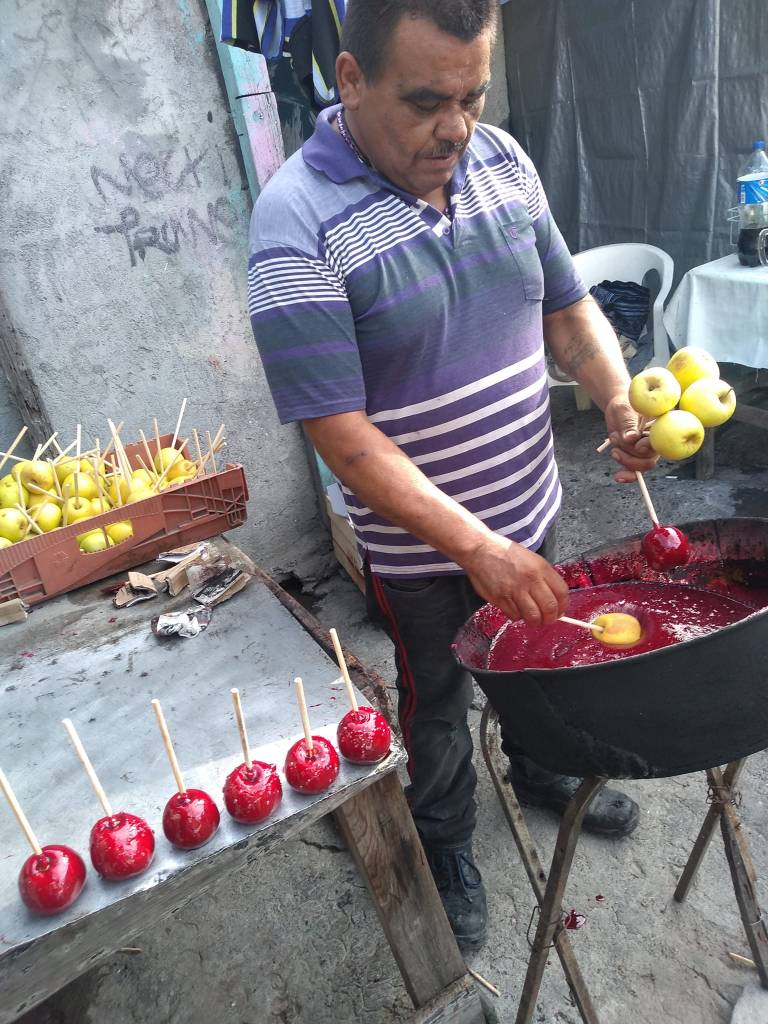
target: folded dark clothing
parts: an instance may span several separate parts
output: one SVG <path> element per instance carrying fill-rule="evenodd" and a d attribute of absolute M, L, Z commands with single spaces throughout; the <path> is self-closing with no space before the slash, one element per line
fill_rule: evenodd
<path fill-rule="evenodd" d="M 647 322 L 650 310 L 650 292 L 647 287 L 632 282 L 604 281 L 590 289 L 590 293 L 596 300 L 618 335 L 623 335 L 636 343 L 640 337 Z"/>

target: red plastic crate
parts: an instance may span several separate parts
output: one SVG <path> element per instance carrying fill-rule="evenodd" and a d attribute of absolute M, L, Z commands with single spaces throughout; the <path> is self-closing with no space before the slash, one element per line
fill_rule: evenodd
<path fill-rule="evenodd" d="M 24 540 L 0 551 L 0 603 L 16 598 L 32 605 L 152 560 L 162 551 L 209 538 L 241 525 L 245 521 L 248 492 L 243 467 L 238 464 L 229 464 L 219 472 L 207 474 L 154 496 L 101 514 L 75 524 Z M 86 553 L 80 549 L 76 538 L 82 533 L 123 520 L 131 520 L 134 537 L 102 552 Z M 137 454 L 145 458 L 143 445 L 125 445 L 131 468 L 139 468 Z M 172 434 L 161 436 L 161 446 L 170 445 Z M 157 445 L 151 440 L 150 449 L 153 453 Z"/>

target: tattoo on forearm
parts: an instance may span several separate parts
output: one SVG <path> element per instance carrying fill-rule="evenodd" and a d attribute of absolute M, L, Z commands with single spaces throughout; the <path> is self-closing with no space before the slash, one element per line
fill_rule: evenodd
<path fill-rule="evenodd" d="M 591 335 L 584 332 L 580 332 L 572 338 L 565 347 L 563 355 L 564 364 L 562 368 L 570 377 L 575 378 L 580 368 L 587 362 L 596 356 L 600 350 L 600 346 Z"/>

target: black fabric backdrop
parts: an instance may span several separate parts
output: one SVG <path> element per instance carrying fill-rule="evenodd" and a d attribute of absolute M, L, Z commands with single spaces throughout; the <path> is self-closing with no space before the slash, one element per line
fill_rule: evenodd
<path fill-rule="evenodd" d="M 688 268 L 730 253 L 728 210 L 735 205 L 736 178 L 754 140 L 768 134 L 768 0 L 508 0 L 503 12 L 510 105 L 510 129 L 537 164 L 556 218 L 573 252 L 620 241 L 646 241 L 665 249 L 675 260 L 677 281 Z"/>

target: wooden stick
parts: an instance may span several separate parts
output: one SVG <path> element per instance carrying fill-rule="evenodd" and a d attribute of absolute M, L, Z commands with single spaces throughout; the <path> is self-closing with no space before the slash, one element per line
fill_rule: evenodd
<path fill-rule="evenodd" d="M 467 965 L 465 965 L 467 970 L 471 977 L 490 992 L 497 997 L 501 996 L 499 989 L 494 986 L 481 975 L 473 969 Z"/>
<path fill-rule="evenodd" d="M 76 445 L 76 438 L 65 448 L 60 450 L 59 454 L 54 458 L 53 462 L 57 464 L 63 461 L 63 460 L 72 450 Z"/>
<path fill-rule="evenodd" d="M 604 626 L 595 625 L 595 624 L 566 616 L 561 616 L 559 621 L 572 625 L 587 629 L 590 631 L 604 632 L 605 628 Z"/>
<path fill-rule="evenodd" d="M 314 750 L 306 702 L 304 692 L 302 678 L 296 677 L 294 682 L 302 723 L 307 749 L 311 756 Z"/>
<path fill-rule="evenodd" d="M 35 459 L 40 459 L 43 454 L 53 442 L 54 442 L 58 435 L 58 432 L 54 432 L 43 445 L 39 447 L 35 456 Z"/>
<path fill-rule="evenodd" d="M 206 435 L 210 454 L 213 472 L 216 473 L 217 469 L 214 452 L 213 445 L 210 432 L 206 430 Z"/>
<path fill-rule="evenodd" d="M 176 442 L 178 438 L 181 425 L 187 402 L 187 398 L 185 397 L 182 402 L 181 408 L 179 414 L 174 432 L 172 438 L 171 447 L 176 448 Z"/>
<path fill-rule="evenodd" d="M 150 458 L 150 464 L 145 463 L 142 457 L 137 454 L 136 457 L 141 467 L 147 472 L 150 477 L 150 482 L 152 483 L 157 480 L 158 475 L 156 471 L 154 470 L 152 462 Z"/>
<path fill-rule="evenodd" d="M 109 453 L 114 443 L 114 438 L 112 438 L 107 445 L 102 455 L 102 459 L 106 459 L 106 457 Z M 118 437 L 124 425 L 124 421 L 121 421 L 116 428 L 115 433 Z"/>
<path fill-rule="evenodd" d="M 607 450 L 611 446 L 611 442 L 609 438 L 607 438 L 596 448 L 596 452 L 600 454 Z"/>
<path fill-rule="evenodd" d="M 34 493 L 44 494 L 52 501 L 63 504 L 63 497 L 51 493 L 47 490 L 42 488 L 35 484 L 27 483 L 26 489 Z"/>
<path fill-rule="evenodd" d="M 121 481 L 121 476 L 118 472 L 115 460 L 111 456 L 108 464 L 112 467 L 113 473 L 113 480 L 115 487 L 117 500 L 116 505 L 122 509 L 123 505 L 122 494 L 120 485 Z"/>
<path fill-rule="evenodd" d="M 648 490 L 643 474 L 636 471 L 636 476 L 643 500 L 654 527 L 659 525 L 659 520 Z"/>
<path fill-rule="evenodd" d="M 116 432 L 116 429 L 111 419 L 108 419 L 108 425 L 113 436 L 116 454 L 121 467 L 121 471 L 126 479 L 129 480 L 131 476 L 131 467 L 122 442 Z"/>
<path fill-rule="evenodd" d="M 53 480 L 55 489 L 59 498 L 63 501 L 63 495 L 61 487 L 61 483 L 58 476 L 56 469 L 55 462 L 49 458 L 48 462 L 52 469 Z"/>
<path fill-rule="evenodd" d="M 235 716 L 238 727 L 244 759 L 247 768 L 251 768 L 252 762 L 240 696 L 238 688 L 231 688 L 231 694 Z"/>
<path fill-rule="evenodd" d="M 197 452 L 197 458 L 198 474 L 203 473 L 203 460 L 199 438 L 199 437 L 196 427 L 192 432 Z"/>
<path fill-rule="evenodd" d="M 4 467 L 7 461 L 13 457 L 13 453 L 27 432 L 28 428 L 24 425 L 6 452 L 2 454 L 2 458 L 0 461 L 0 471 Z M 21 462 L 25 460 L 17 460 Z"/>
<path fill-rule="evenodd" d="M 159 455 L 161 448 L 160 436 L 158 422 L 157 417 L 153 417 L 153 425 L 156 442 L 156 455 L 160 456 Z"/>
<path fill-rule="evenodd" d="M 0 451 L 0 456 L 2 456 L 2 461 L 0 465 L 4 465 L 6 461 L 10 460 L 21 463 L 30 461 L 29 459 L 17 456 L 7 453 L 1 453 Z"/>
<path fill-rule="evenodd" d="M 28 533 L 30 528 L 34 528 L 38 535 L 42 535 L 44 532 L 31 517 L 23 505 L 17 503 L 16 508 L 24 517 L 29 524 L 27 532 Z"/>
<path fill-rule="evenodd" d="M 755 968 L 756 966 L 755 961 L 750 958 L 729 951 L 727 955 L 737 963 L 744 966 Z"/>
<path fill-rule="evenodd" d="M 175 464 L 179 461 L 174 459 L 167 465 L 163 471 L 157 478 L 154 483 L 154 487 L 157 488 L 160 483 L 164 480 Z M 183 450 L 189 440 L 188 438 L 181 441 L 179 450 L 182 454 L 183 459 Z"/>
<path fill-rule="evenodd" d="M 224 433 L 225 429 L 225 425 L 222 421 L 214 437 L 213 444 L 214 450 L 217 450 L 222 440 Z"/>
<path fill-rule="evenodd" d="M 112 817 L 113 813 L 110 803 L 84 748 L 72 722 L 68 717 L 61 721 L 68 735 L 83 766 L 99 801 L 107 816 Z"/>
<path fill-rule="evenodd" d="M 179 793 L 185 794 L 186 790 L 174 749 L 159 700 L 153 699 L 151 703 L 155 713 L 165 748 Z"/>
<path fill-rule="evenodd" d="M 329 632 L 333 645 L 337 660 L 352 708 L 356 712 L 359 708 L 347 667 L 342 648 L 335 628 L 331 628 Z"/>
<path fill-rule="evenodd" d="M 96 487 L 102 513 L 108 510 L 108 503 L 102 487 L 101 478 L 98 471 L 98 460 L 93 458 L 92 463 L 94 467 Z M 106 546 L 110 547 L 110 539 L 105 526 L 103 524 L 101 528 L 105 541 Z"/>
<path fill-rule="evenodd" d="M 153 458 L 145 435 L 143 430 L 139 430 L 139 435 L 143 445 L 147 459 L 148 465 L 143 467 L 153 476 L 157 476 L 154 466 Z M 152 467 L 150 471 L 150 467 Z"/>
<path fill-rule="evenodd" d="M 42 855 L 42 849 L 18 801 L 4 772 L 0 768 L 0 787 L 14 814 L 22 830 L 34 853 L 39 856 Z"/>

